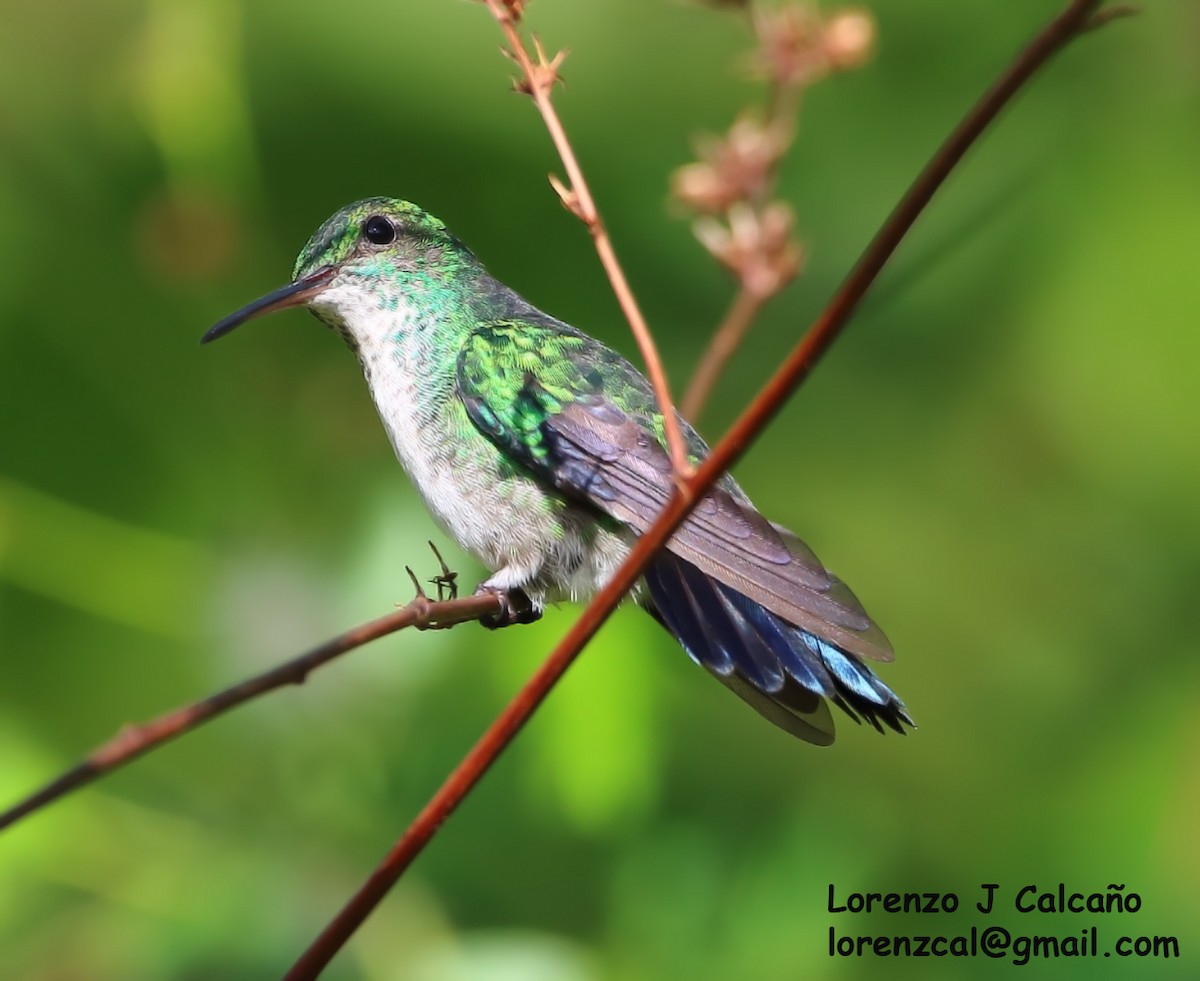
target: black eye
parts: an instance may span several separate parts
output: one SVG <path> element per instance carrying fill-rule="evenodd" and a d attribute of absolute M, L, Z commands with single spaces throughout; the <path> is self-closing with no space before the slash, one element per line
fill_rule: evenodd
<path fill-rule="evenodd" d="M 379 214 L 368 218 L 362 226 L 362 233 L 367 240 L 376 245 L 386 245 L 392 243 L 396 237 L 396 228 L 389 219 Z"/>

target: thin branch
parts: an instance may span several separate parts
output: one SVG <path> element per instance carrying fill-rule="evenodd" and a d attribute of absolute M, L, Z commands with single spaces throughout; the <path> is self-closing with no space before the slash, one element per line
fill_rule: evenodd
<path fill-rule="evenodd" d="M 684 417 L 696 422 L 717 380 L 769 298 L 771 294 L 764 295 L 741 285 L 726 315 L 710 340 L 693 373 L 681 404 L 681 412 Z"/>
<path fill-rule="evenodd" d="M 551 91 L 558 78 L 557 68 L 565 54 L 561 52 L 548 62 L 540 45 L 534 41 L 538 60 L 535 64 L 521 37 L 517 25 L 521 4 L 503 0 L 485 0 L 487 7 L 501 28 L 510 46 L 511 54 L 523 73 L 522 89 L 532 96 L 566 171 L 569 184 L 565 187 L 552 178 L 551 182 L 566 207 L 584 222 L 592 237 L 601 263 L 611 283 L 615 295 L 636 339 L 664 421 L 664 433 L 675 473 L 683 477 L 692 471 L 663 366 L 652 336 L 627 280 L 575 154 L 552 102 Z"/>
<path fill-rule="evenodd" d="M 875 279 L 938 188 L 972 145 L 1032 74 L 1089 25 L 1089 18 L 1103 0 L 1074 0 L 1054 21 L 1035 37 L 942 145 L 871 242 L 824 312 L 751 404 L 692 475 L 683 480 L 651 528 L 640 537 L 609 583 L 595 595 L 573 627 L 441 786 L 366 882 L 314 941 L 285 976 L 285 981 L 306 981 L 317 977 L 500 755 L 640 575 L 653 556 L 712 485 L 742 455 L 832 344 Z"/>
<path fill-rule="evenodd" d="M 23 800 L 0 814 L 0 830 L 171 740 L 244 703 L 283 686 L 303 684 L 310 672 L 339 656 L 378 638 L 407 627 L 422 629 L 449 626 L 501 611 L 496 595 L 482 594 L 438 603 L 420 595 L 401 609 L 352 629 L 287 662 L 192 704 L 169 712 L 145 723 L 126 725 L 111 739 L 91 752 L 83 761 Z"/>

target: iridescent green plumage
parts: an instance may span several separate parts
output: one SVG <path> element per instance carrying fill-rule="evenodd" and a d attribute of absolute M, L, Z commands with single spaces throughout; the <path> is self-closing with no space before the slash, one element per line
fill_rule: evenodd
<path fill-rule="evenodd" d="M 512 442 L 526 447 L 536 460 L 545 459 L 547 448 L 541 427 L 545 420 L 581 398 L 606 398 L 638 419 L 662 443 L 662 415 L 644 378 L 620 355 L 579 332 L 564 330 L 565 325 L 537 325 L 525 321 L 509 320 L 483 323 L 469 335 L 460 352 L 457 366 L 459 394 L 474 408 L 480 428 L 507 448 Z M 703 442 L 687 429 L 691 452 L 698 457 L 704 450 Z"/>
<path fill-rule="evenodd" d="M 589 596 L 607 582 L 638 534 L 648 529 L 674 488 L 661 415 L 648 382 L 628 361 L 591 337 L 545 314 L 491 276 L 443 224 L 407 202 L 377 197 L 349 206 L 323 224 L 297 260 L 294 282 L 214 327 L 207 338 L 219 336 L 253 315 L 302 301 L 342 335 L 361 360 L 377 409 L 399 457 L 432 512 L 463 547 L 477 555 L 493 573 L 481 587 L 528 602 L 520 616 L 534 618 L 548 601 Z M 674 534 L 637 589 L 635 598 L 676 636 L 690 655 L 774 723 L 817 744 L 833 741 L 826 698 L 854 716 L 901 730 L 909 720 L 902 703 L 867 667 L 863 659 L 891 660 L 890 644 L 853 595 L 796 536 L 764 519 L 727 475 Z M 686 422 L 679 420 L 692 458 L 703 459 L 708 448 Z"/>

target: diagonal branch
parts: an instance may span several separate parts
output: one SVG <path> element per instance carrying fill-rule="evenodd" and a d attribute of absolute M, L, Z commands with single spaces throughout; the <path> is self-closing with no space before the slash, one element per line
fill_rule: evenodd
<path fill-rule="evenodd" d="M 496 760 L 631 587 L 653 556 L 715 481 L 740 458 L 832 344 L 875 279 L 939 187 L 968 150 L 1035 71 L 1078 35 L 1095 25 L 1093 15 L 1103 0 L 1074 0 L 1023 51 L 964 118 L 926 166 L 872 241 L 822 314 L 748 408 L 692 474 L 679 481 L 678 488 L 652 527 L 639 539 L 610 582 L 590 602 L 573 627 L 446 780 L 365 883 L 308 948 L 285 976 L 286 981 L 304 981 L 317 977 Z"/>
<path fill-rule="evenodd" d="M 125 726 L 111 739 L 91 752 L 84 760 L 14 806 L 0 813 L 0 830 L 169 741 L 252 699 L 283 686 L 303 684 L 310 672 L 339 656 L 378 638 L 410 626 L 419 629 L 446 627 L 501 611 L 496 595 L 483 594 L 436 603 L 421 595 L 405 606 L 387 615 L 354 628 L 287 662 L 192 704 L 166 713 L 145 723 Z"/>
<path fill-rule="evenodd" d="M 524 78 L 517 86 L 533 98 L 566 171 L 568 183 L 565 187 L 552 177 L 551 182 L 566 207 L 586 224 L 622 311 L 628 321 L 642 355 L 664 422 L 664 433 L 676 475 L 688 475 L 692 469 L 662 363 L 652 336 L 623 271 L 575 154 L 552 102 L 551 91 L 558 78 L 557 68 L 566 54 L 561 52 L 548 62 L 539 42 L 535 40 L 536 64 L 525 46 L 517 26 L 523 4 L 512 0 L 485 0 L 489 10 L 500 26 L 510 46 L 511 55 L 521 69 Z"/>

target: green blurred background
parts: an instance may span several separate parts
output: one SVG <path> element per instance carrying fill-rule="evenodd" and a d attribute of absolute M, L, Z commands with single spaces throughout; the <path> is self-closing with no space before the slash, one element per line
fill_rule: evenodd
<path fill-rule="evenodd" d="M 921 725 L 909 738 L 881 737 L 845 721 L 829 751 L 792 741 L 709 680 L 641 613 L 615 616 L 522 736 L 329 971 L 334 979 L 1014 977 L 1006 961 L 829 958 L 828 934 L 954 933 L 995 922 L 1023 933 L 1179 934 L 1181 961 L 1051 961 L 1024 969 L 1046 977 L 1198 977 L 1200 715 L 1197 711 L 1200 556 L 1200 331 L 1200 11 L 1194 2 L 1146 3 L 1144 13 L 1074 45 L 1020 98 L 925 217 L 843 340 L 737 470 L 768 515 L 795 528 L 857 590 L 899 651 L 885 672 Z M 218 317 L 285 281 L 295 252 L 329 212 L 368 193 L 407 196 L 443 218 L 501 277 L 545 309 L 635 353 L 586 237 L 544 182 L 557 163 L 533 107 L 510 92 L 496 28 L 481 5 L 441 0 L 349 0 L 327 5 L 221 0 L 0 3 L 0 797 L 11 802 L 118 728 L 221 687 L 410 598 L 404 564 L 434 572 L 424 541 L 435 536 L 469 583 L 480 573 L 431 523 L 392 457 L 351 356 L 308 316 L 288 312 L 202 351 L 197 338 Z M 276 977 L 336 910 L 577 613 L 566 607 L 533 627 L 490 635 L 475 627 L 389 638 L 194 734 L 0 835 L 0 976 L 27 980 Z M 700 131 L 720 131 L 760 90 L 737 70 L 749 36 L 737 15 L 671 0 L 537 1 L 528 16 L 548 45 L 572 47 L 558 103 L 679 390 L 732 289 L 666 202 L 666 181 Z M 807 276 L 770 308 L 724 378 L 702 428 L 716 436 L 790 348 L 931 149 L 1016 48 L 1058 6 L 1048 0 L 876 0 L 879 52 L 868 67 L 812 89 L 782 182 L 812 253 Z M 1063 882 L 1087 892 L 1121 882 L 1144 898 L 1134 916 L 1015 915 L 1017 888 Z M 958 915 L 830 915 L 828 884 L 839 891 L 943 890 L 962 896 Z M 986 920 L 971 910 L 981 882 L 1000 882 L 1003 911 Z"/>

